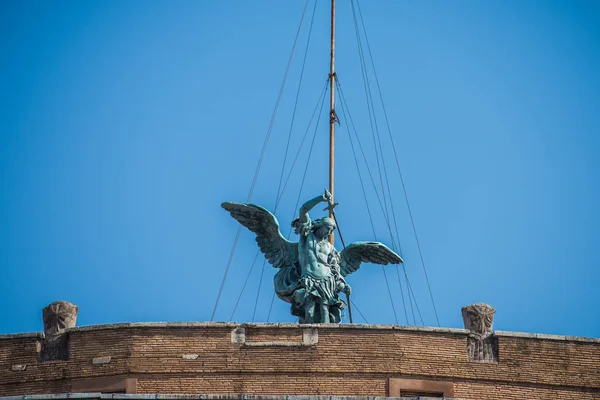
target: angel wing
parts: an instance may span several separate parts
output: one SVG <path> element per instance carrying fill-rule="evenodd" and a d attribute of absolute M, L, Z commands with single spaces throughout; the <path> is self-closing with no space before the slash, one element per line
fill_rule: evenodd
<path fill-rule="evenodd" d="M 376 242 L 354 242 L 345 248 L 340 254 L 340 261 L 339 263 L 341 275 L 346 276 L 354 272 L 359 269 L 362 262 L 368 262 L 382 265 L 403 263 L 402 258 L 382 243 Z"/>
<path fill-rule="evenodd" d="M 299 263 L 298 258 L 298 243 L 291 242 L 287 240 L 280 234 L 278 222 L 274 215 L 264 208 L 253 204 L 245 204 L 228 202 L 224 202 L 221 206 L 230 213 L 233 218 L 251 231 L 256 234 L 256 241 L 261 251 L 269 262 L 276 268 L 284 268 L 290 266 L 295 266 Z"/>

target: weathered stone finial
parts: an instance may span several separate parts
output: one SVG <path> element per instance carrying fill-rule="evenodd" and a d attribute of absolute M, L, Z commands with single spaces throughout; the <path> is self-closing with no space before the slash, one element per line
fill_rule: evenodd
<path fill-rule="evenodd" d="M 65 301 L 56 301 L 47 306 L 43 310 L 43 314 L 44 332 L 46 336 L 51 336 L 56 334 L 65 329 L 75 327 L 78 311 L 78 306 Z"/>
<path fill-rule="evenodd" d="M 45 338 L 40 342 L 41 346 L 38 355 L 38 360 L 42 362 L 57 360 L 68 360 L 70 351 L 69 348 L 69 333 L 65 329 L 75 327 L 78 311 L 78 307 L 71 303 L 64 301 L 56 301 L 45 307 L 42 314 L 43 318 Z"/>
<path fill-rule="evenodd" d="M 476 303 L 462 308 L 462 312 L 465 329 L 470 331 L 467 344 L 467 353 L 469 361 L 487 362 L 498 362 L 498 345 L 497 338 L 493 336 L 492 331 L 494 314 L 496 310 L 492 307 L 483 303 Z"/>
<path fill-rule="evenodd" d="M 469 305 L 462 308 L 462 314 L 465 328 L 475 333 L 484 334 L 488 334 L 492 332 L 494 315 L 496 311 L 493 307 L 483 303 L 477 303 L 475 304 Z"/>

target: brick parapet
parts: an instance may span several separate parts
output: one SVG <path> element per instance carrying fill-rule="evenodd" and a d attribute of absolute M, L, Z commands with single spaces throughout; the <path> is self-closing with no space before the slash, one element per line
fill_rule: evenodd
<path fill-rule="evenodd" d="M 293 329 L 306 328 L 333 329 L 342 329 L 347 330 L 356 329 L 379 330 L 409 331 L 424 332 L 451 333 L 468 335 L 469 331 L 465 329 L 453 328 L 445 328 L 422 326 L 408 326 L 388 324 L 310 324 L 284 323 L 247 323 L 225 322 L 127 322 L 121 323 L 82 326 L 66 329 L 65 332 L 82 332 L 112 329 L 149 328 L 233 328 L 237 327 L 258 328 L 271 328 Z M 593 338 L 583 337 L 506 331 L 496 330 L 493 334 L 499 337 L 514 337 L 528 339 L 536 339 L 595 343 L 600 343 L 600 338 Z M 44 338 L 44 332 L 28 332 L 13 334 L 0 334 L 0 340 Z"/>
<path fill-rule="evenodd" d="M 37 356 L 43 334 L 0 335 L 0 394 L 69 392 L 72 382 L 105 377 L 136 377 L 138 393 L 237 393 L 269 395 L 283 394 L 384 396 L 388 394 L 388 379 L 400 377 L 454 382 L 458 399 L 512 399 L 527 397 L 527 393 L 547 393 L 539 398 L 574 399 L 600 398 L 600 339 L 504 332 L 496 332 L 499 344 L 499 360 L 492 363 L 472 362 L 467 359 L 468 330 L 425 327 L 408 327 L 393 325 L 327 325 L 207 323 L 130 323 L 76 327 L 64 331 L 70 338 L 70 359 L 39 363 Z M 244 341 L 235 342 L 231 332 L 244 329 Z M 481 392 L 496 391 L 500 394 L 482 397 Z M 306 330 L 314 331 L 317 336 L 306 339 Z M 522 397 L 515 397 L 509 393 L 519 393 Z"/>
<path fill-rule="evenodd" d="M 0 397 L 0 400 L 59 400 L 82 399 L 123 400 L 385 400 L 389 399 L 408 400 L 414 400 L 414 397 L 398 397 L 394 398 L 388 397 L 358 396 L 298 396 L 290 395 L 284 396 L 262 395 L 222 394 L 177 395 L 169 394 L 112 394 L 90 393 L 63 393 L 65 394 L 47 395 L 32 395 L 10 396 Z M 424 396 L 419 400 L 428 400 Z M 446 400 L 454 400 L 447 397 Z"/>

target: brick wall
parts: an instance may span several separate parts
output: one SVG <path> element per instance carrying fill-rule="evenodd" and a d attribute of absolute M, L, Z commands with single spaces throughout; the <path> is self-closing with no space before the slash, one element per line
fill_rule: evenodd
<path fill-rule="evenodd" d="M 389 396 L 396 386 L 390 384 L 394 379 L 450 383 L 456 399 L 600 399 L 600 340 L 497 332 L 499 356 L 498 363 L 471 362 L 467 358 L 467 330 L 368 325 L 346 326 L 320 326 L 316 328 L 315 344 L 306 341 L 304 326 L 293 324 L 244 324 L 245 339 L 241 341 L 232 334 L 240 325 L 230 324 L 186 323 L 180 324 L 126 324 L 68 329 L 70 352 L 69 360 L 38 362 L 38 352 L 41 347 L 42 335 L 0 335 L 0 396 L 25 394 L 66 393 L 89 382 L 100 382 L 104 379 L 135 378 L 137 393 L 201 393 L 256 394 Z"/>

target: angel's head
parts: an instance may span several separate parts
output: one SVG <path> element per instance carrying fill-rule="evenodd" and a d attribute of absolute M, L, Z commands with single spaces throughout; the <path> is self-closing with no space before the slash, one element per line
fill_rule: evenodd
<path fill-rule="evenodd" d="M 325 238 L 329 236 L 336 228 L 336 224 L 334 219 L 327 217 L 314 220 L 312 229 L 315 234 L 320 238 Z"/>

